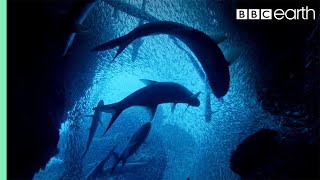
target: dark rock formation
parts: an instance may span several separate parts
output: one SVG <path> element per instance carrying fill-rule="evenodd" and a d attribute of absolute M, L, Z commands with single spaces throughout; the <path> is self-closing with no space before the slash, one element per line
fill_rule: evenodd
<path fill-rule="evenodd" d="M 279 144 L 276 139 L 276 137 L 278 134 L 276 131 L 268 129 L 263 129 L 246 138 L 237 148 L 233 153 L 230 160 L 231 166 L 230 166 L 233 171 L 241 176 L 241 178 L 246 178 L 256 176 L 254 177 L 259 177 L 259 173 L 263 174 L 264 169 L 270 164 L 277 158 L 279 149 Z"/>
<path fill-rule="evenodd" d="M 8 100 L 8 179 L 24 178 L 29 179 L 42 167 L 45 167 L 48 160 L 53 156 L 58 153 L 57 145 L 59 138 L 59 134 L 60 122 L 63 118 L 64 109 L 63 64 L 57 53 L 58 42 L 56 37 L 50 36 L 51 33 L 45 12 L 43 8 L 46 4 L 38 1 L 34 2 L 16 1 L 9 1 L 8 4 Z"/>
<path fill-rule="evenodd" d="M 240 179 L 300 179 L 319 178 L 320 176 L 319 171 L 319 148 L 317 144 L 319 142 L 307 142 L 301 136 L 297 137 L 283 137 L 274 130 L 266 129 L 262 129 L 245 139 L 232 154 L 230 161 L 230 168 L 242 178 Z"/>

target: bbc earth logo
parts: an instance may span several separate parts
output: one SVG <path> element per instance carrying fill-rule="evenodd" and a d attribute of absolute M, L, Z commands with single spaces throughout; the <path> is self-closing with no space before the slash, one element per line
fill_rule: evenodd
<path fill-rule="evenodd" d="M 315 20 L 316 18 L 316 11 L 313 9 L 309 9 L 307 5 L 306 7 L 302 7 L 301 9 L 285 9 L 287 10 L 279 9 L 274 9 L 276 10 L 270 9 L 237 9 L 236 12 L 236 19 L 239 20 L 270 20 L 274 19 L 279 20 L 308 20 L 310 19 Z"/>

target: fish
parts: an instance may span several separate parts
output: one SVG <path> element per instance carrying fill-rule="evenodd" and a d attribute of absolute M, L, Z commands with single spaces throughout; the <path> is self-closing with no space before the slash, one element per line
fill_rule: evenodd
<path fill-rule="evenodd" d="M 77 33 L 84 33 L 90 31 L 82 25 L 85 20 L 92 10 L 96 4 L 98 0 L 82 0 L 75 4 L 73 9 L 72 9 L 68 12 L 66 20 L 67 19 L 69 19 L 67 27 L 68 26 L 69 26 L 66 30 L 68 34 L 64 49 L 62 55 L 63 56 L 65 56 L 72 45 L 75 37 Z"/>
<path fill-rule="evenodd" d="M 183 103 L 188 104 L 188 106 L 200 107 L 200 102 L 198 98 L 200 92 L 194 94 L 184 86 L 180 84 L 172 82 L 160 82 L 144 79 L 141 79 L 141 81 L 148 85 L 134 92 L 126 97 L 122 100 L 116 103 L 100 106 L 95 107 L 94 110 L 103 112 L 108 113 L 112 113 L 112 117 L 106 130 L 103 135 L 107 132 L 112 125 L 121 113 L 124 110 L 130 107 L 135 106 L 141 106 L 146 107 L 149 111 L 151 115 L 151 120 L 153 119 L 154 115 L 159 104 L 168 103 L 174 103 L 172 104 Z"/>
<path fill-rule="evenodd" d="M 151 129 L 151 122 L 147 122 L 138 129 L 131 137 L 126 147 L 123 151 L 119 157 L 117 154 L 118 153 L 114 153 L 116 157 L 116 162 L 115 160 L 114 164 L 111 169 L 110 174 L 113 174 L 114 171 L 117 167 L 121 160 L 122 162 L 122 167 L 124 167 L 128 158 L 132 156 L 140 147 L 145 141 L 149 134 Z"/>
<path fill-rule="evenodd" d="M 139 161 L 135 162 L 126 162 L 125 166 L 120 168 L 119 167 L 120 165 L 118 164 L 117 168 L 114 169 L 116 170 L 113 170 L 112 174 L 110 174 L 112 169 L 112 167 L 110 167 L 106 168 L 103 172 L 103 176 L 104 175 L 108 177 L 113 176 L 126 175 L 124 174 L 136 173 L 136 170 L 140 168 L 144 167 L 149 163 L 146 161 Z"/>
<path fill-rule="evenodd" d="M 141 9 L 138 8 L 128 3 L 119 1 L 109 0 L 104 1 L 111 6 L 116 10 L 115 13 L 119 10 L 139 19 L 139 26 L 143 25 L 143 21 L 152 22 L 160 21 L 159 19 L 153 16 L 145 11 L 146 1 L 147 0 L 143 0 L 142 7 Z M 199 66 L 190 53 L 186 50 L 180 45 L 179 44 L 177 40 L 174 36 L 169 35 L 169 38 L 173 40 L 173 41 L 176 46 L 187 54 L 192 64 L 193 64 L 197 71 L 200 76 L 203 74 Z M 143 41 L 144 40 L 138 39 L 133 42 L 132 55 L 132 62 L 134 62 L 137 56 L 139 47 L 142 45 Z M 218 44 L 222 42 L 228 38 L 223 34 L 213 34 L 209 36 Z"/>
<path fill-rule="evenodd" d="M 201 31 L 185 25 L 179 23 L 168 21 L 159 21 L 144 24 L 134 29 L 127 34 L 98 46 L 92 49 L 92 51 L 103 51 L 117 47 L 119 47 L 116 54 L 113 59 L 114 60 L 130 43 L 139 38 L 151 35 L 163 34 L 167 34 L 173 36 L 177 38 L 187 45 L 197 58 L 199 61 L 206 75 L 208 82 L 213 93 L 218 99 L 226 95 L 229 89 L 230 83 L 230 78 L 229 63 L 226 59 L 223 53 L 215 41 L 208 35 Z"/>

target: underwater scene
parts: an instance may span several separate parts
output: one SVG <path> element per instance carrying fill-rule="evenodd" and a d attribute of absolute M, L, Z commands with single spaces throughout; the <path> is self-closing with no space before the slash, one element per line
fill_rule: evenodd
<path fill-rule="evenodd" d="M 246 51 L 247 45 L 239 45 L 236 38 L 226 32 L 219 26 L 211 12 L 207 11 L 204 3 L 200 1 L 191 1 L 183 6 L 197 6 L 183 13 L 186 8 L 181 7 L 182 1 L 167 1 L 167 6 L 180 7 L 172 12 L 167 12 L 156 7 L 164 7 L 155 1 L 149 1 L 141 11 L 153 13 L 157 19 L 166 20 L 179 23 L 198 29 L 207 34 L 216 34 L 224 36 L 225 40 L 219 44 L 221 51 L 232 56 L 236 56 L 230 66 L 230 87 L 228 93 L 222 98 L 215 97 L 208 85 L 207 78 L 200 66 L 195 55 L 184 43 L 165 34 L 154 35 L 135 40 L 113 61 L 116 51 L 112 50 L 98 52 L 96 56 L 98 63 L 91 86 L 67 113 L 66 121 L 60 129 L 59 154 L 51 159 L 45 170 L 35 175 L 34 179 L 58 179 L 62 177 L 69 179 L 85 179 L 101 160 L 105 158 L 114 146 L 118 146 L 114 151 L 121 154 L 128 145 L 131 136 L 145 123 L 151 122 L 152 126 L 149 134 L 139 149 L 129 157 L 124 167 L 120 163 L 114 174 L 109 175 L 106 171 L 113 167 L 113 158 L 107 161 L 102 169 L 105 175 L 91 178 L 104 179 L 108 178 L 121 179 L 237 179 L 237 175 L 233 173 L 229 167 L 229 161 L 230 155 L 242 139 L 261 128 L 271 128 L 275 125 L 263 120 L 273 117 L 261 109 L 254 91 L 254 69 L 247 60 L 250 54 Z M 158 106 L 152 120 L 148 107 L 131 107 L 124 110 L 107 133 L 103 135 L 113 113 L 101 113 L 98 122 L 93 122 L 95 117 L 85 117 L 96 113 L 92 108 L 96 107 L 99 101 L 103 100 L 105 104 L 111 104 L 119 101 L 136 91 L 146 86 L 139 79 L 146 79 L 159 82 L 170 82 L 180 84 L 193 94 L 200 92 L 198 98 L 201 105 L 188 107 L 188 103 L 165 103 Z M 140 21 L 144 21 L 114 8 L 105 1 L 98 1 L 84 24 L 102 32 L 99 38 L 91 43 L 98 44 L 115 38 L 125 34 L 139 26 Z M 86 156 L 82 159 L 93 123 L 97 123 L 96 131 Z M 129 5 L 138 8 L 142 5 L 142 1 L 128 1 Z M 152 101 L 153 96 L 157 96 L 155 89 L 150 96 L 146 101 Z M 172 88 L 172 95 L 177 92 Z M 91 176 L 99 176 L 98 172 Z"/>
<path fill-rule="evenodd" d="M 277 57 L 270 55 L 272 51 L 263 50 L 263 39 L 253 39 L 245 29 L 237 28 L 226 14 L 233 10 L 232 1 L 176 0 L 85 0 L 74 4 L 50 6 L 54 14 L 63 9 L 67 12 L 63 23 L 57 28 L 66 28 L 61 35 L 63 42 L 55 52 L 61 57 L 61 61 L 51 61 L 48 66 L 55 63 L 54 78 L 63 88 L 59 90 L 52 86 L 48 88 L 58 94 L 63 94 L 63 107 L 53 105 L 57 98 L 51 98 L 49 107 L 61 110 L 61 114 L 52 112 L 49 116 L 59 121 L 51 124 L 59 134 L 57 151 L 52 150 L 51 156 L 41 169 L 34 174 L 33 180 L 62 179 L 95 179 L 144 180 L 171 179 L 175 180 L 234 179 L 252 179 L 305 177 L 305 173 L 289 174 L 305 164 L 311 165 L 306 172 L 312 177 L 317 164 L 316 145 L 319 140 L 317 102 L 313 101 L 313 115 L 307 116 L 308 111 L 287 105 L 259 83 L 267 79 L 270 83 L 278 78 L 277 74 L 260 75 L 264 68 L 276 68 L 260 63 L 261 58 L 291 58 L 289 50 Z M 315 56 L 314 60 L 303 60 L 308 64 L 315 67 L 310 76 L 315 77 L 314 69 L 319 68 L 318 49 L 311 45 L 308 50 L 309 58 Z M 290 150 L 301 148 L 312 157 L 301 157 L 297 166 L 291 158 L 299 153 Z M 315 40 L 311 43 L 319 43 L 318 37 L 312 37 L 312 30 L 319 31 L 319 19 L 317 25 L 313 24 L 306 34 Z M 308 146 L 290 142 L 298 134 L 303 134 L 304 140 Z M 301 119 L 309 119 L 307 126 Z M 312 95 L 318 96 L 315 89 Z M 316 90 L 320 86 L 313 84 Z"/>

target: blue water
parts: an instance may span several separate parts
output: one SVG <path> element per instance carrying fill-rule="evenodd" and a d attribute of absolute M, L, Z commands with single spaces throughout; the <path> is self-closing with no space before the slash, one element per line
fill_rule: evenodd
<path fill-rule="evenodd" d="M 274 117 L 264 112 L 257 100 L 255 88 L 256 74 L 249 45 L 241 41 L 236 32 L 225 25 L 218 13 L 208 9 L 205 1 L 177 1 L 165 0 L 161 1 L 148 1 L 146 10 L 159 19 L 179 22 L 198 29 L 208 34 L 223 33 L 228 34 L 228 40 L 219 46 L 225 54 L 232 53 L 233 48 L 240 48 L 244 51 L 230 66 L 231 83 L 229 91 L 223 100 L 217 100 L 211 92 L 211 102 L 212 118 L 208 123 L 205 119 L 205 107 L 207 88 L 205 80 L 200 77 L 184 51 L 178 48 L 168 36 L 161 35 L 146 37 L 141 47 L 136 62 L 131 62 L 131 45 L 113 62 L 109 63 L 117 50 L 110 50 L 96 54 L 98 63 L 92 85 L 70 110 L 68 108 L 67 118 L 60 131 L 59 154 L 51 159 L 46 168 L 35 175 L 35 179 L 83 179 L 93 167 L 98 162 L 106 155 L 113 146 L 117 144 L 118 151 L 122 150 L 128 142 L 128 138 L 143 124 L 149 120 L 148 111 L 141 107 L 133 107 L 124 111 L 105 136 L 101 137 L 111 117 L 110 113 L 102 115 L 104 127 L 99 126 L 89 150 L 84 160 L 80 160 L 83 152 L 84 152 L 91 122 L 90 118 L 82 117 L 88 114 L 93 114 L 92 108 L 96 106 L 100 100 L 104 100 L 105 104 L 115 103 L 145 85 L 138 79 L 149 79 L 159 81 L 170 81 L 182 84 L 194 93 L 201 91 L 199 98 L 201 103 L 200 107 L 188 107 L 184 104 L 177 104 L 175 111 L 171 114 L 171 106 L 167 104 L 160 105 L 152 122 L 152 129 L 145 143 L 141 147 L 136 154 L 129 158 L 128 162 L 138 160 L 149 161 L 147 165 L 134 173 L 113 177 L 113 179 L 184 179 L 188 177 L 192 179 L 238 179 L 240 178 L 229 169 L 229 162 L 230 154 L 245 137 L 264 127 L 274 127 L 270 122 Z M 138 25 L 139 20 L 122 12 L 114 16 L 112 7 L 101 1 L 96 6 L 84 24 L 91 27 L 95 33 L 99 34 L 96 39 L 92 39 L 92 47 L 125 34 L 130 31 Z M 139 7 L 142 1 L 132 1 L 126 1 Z M 183 47 L 192 53 L 184 44 L 180 42 Z M 111 159 L 105 167 L 112 165 Z M 75 43 L 81 43 L 80 39 L 76 39 Z"/>

